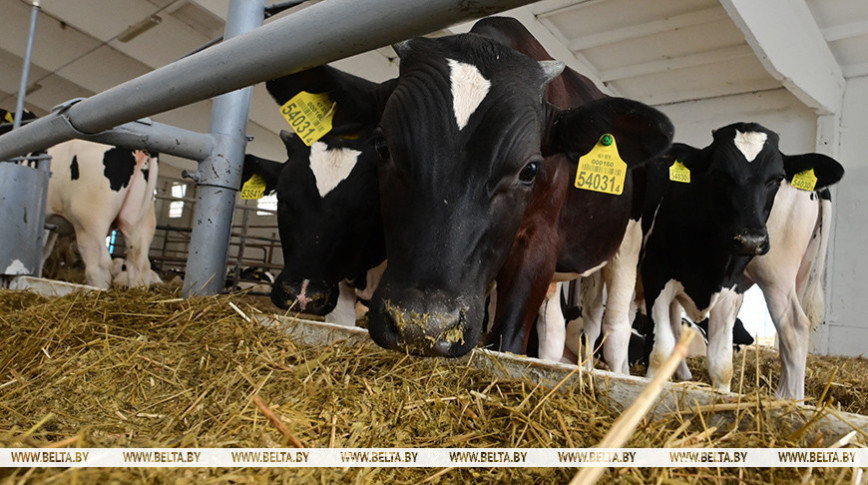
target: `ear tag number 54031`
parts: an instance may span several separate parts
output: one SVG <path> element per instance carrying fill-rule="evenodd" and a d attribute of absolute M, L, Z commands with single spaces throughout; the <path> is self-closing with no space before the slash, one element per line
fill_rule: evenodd
<path fill-rule="evenodd" d="M 627 165 L 620 157 L 614 136 L 607 134 L 602 135 L 590 152 L 579 158 L 576 177 L 574 186 L 580 189 L 616 195 L 622 195 L 627 171 Z"/>

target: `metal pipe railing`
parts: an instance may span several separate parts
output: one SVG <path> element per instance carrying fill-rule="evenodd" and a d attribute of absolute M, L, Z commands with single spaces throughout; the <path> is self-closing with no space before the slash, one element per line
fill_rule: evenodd
<path fill-rule="evenodd" d="M 45 148 L 76 137 L 81 133 L 94 134 L 131 121 L 163 112 L 261 82 L 371 50 L 408 38 L 444 28 L 450 25 L 531 3 L 527 0 L 427 0 L 423 2 L 396 0 L 359 1 L 355 0 L 331 0 L 316 4 L 184 59 L 180 60 L 74 104 L 62 112 L 53 113 L 0 137 L 0 160 Z"/>

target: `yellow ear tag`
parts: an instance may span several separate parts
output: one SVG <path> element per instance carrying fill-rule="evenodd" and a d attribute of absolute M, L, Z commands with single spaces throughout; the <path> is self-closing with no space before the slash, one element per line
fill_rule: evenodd
<path fill-rule="evenodd" d="M 241 199 L 248 200 L 260 199 L 265 195 L 266 183 L 263 177 L 257 173 L 252 176 L 249 180 L 242 185 L 241 192 Z"/>
<path fill-rule="evenodd" d="M 590 152 L 579 158 L 576 178 L 574 184 L 576 188 L 586 190 L 616 195 L 622 194 L 627 171 L 627 165 L 620 157 L 614 137 L 610 134 L 603 134 Z"/>
<path fill-rule="evenodd" d="M 295 132 L 308 147 L 321 138 L 332 129 L 332 122 L 336 104 L 331 101 L 327 93 L 313 94 L 301 91 L 280 108 L 281 113 Z"/>
<path fill-rule="evenodd" d="M 791 186 L 798 189 L 806 191 L 813 191 L 818 180 L 816 176 L 813 168 L 800 172 L 795 175 L 790 183 Z"/>
<path fill-rule="evenodd" d="M 14 123 L 14 117 L 12 113 L 7 111 L 5 116 L 4 118 L 6 122 L 10 123 Z"/>
<path fill-rule="evenodd" d="M 690 175 L 690 170 L 679 161 L 677 159 L 669 169 L 669 179 L 676 182 L 685 183 L 689 184 L 691 180 Z"/>

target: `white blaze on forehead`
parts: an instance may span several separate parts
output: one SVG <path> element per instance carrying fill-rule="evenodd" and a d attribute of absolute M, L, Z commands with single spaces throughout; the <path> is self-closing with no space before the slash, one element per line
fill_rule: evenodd
<path fill-rule="evenodd" d="M 459 130 L 463 129 L 467 124 L 470 117 L 484 99 L 490 88 L 491 82 L 484 78 L 478 68 L 472 65 L 456 61 L 452 59 L 447 59 L 450 70 L 451 89 L 453 100 L 453 109 Z"/>
<path fill-rule="evenodd" d="M 328 150 L 326 143 L 316 142 L 311 146 L 310 157 L 310 167 L 314 175 L 319 193 L 323 198 L 342 181 L 347 178 L 357 162 L 361 151 L 345 148 L 339 148 Z"/>
<path fill-rule="evenodd" d="M 767 134 L 760 132 L 749 132 L 743 133 L 736 130 L 736 135 L 734 139 L 734 142 L 736 146 L 744 155 L 748 162 L 752 162 L 761 151 L 767 138 Z"/>

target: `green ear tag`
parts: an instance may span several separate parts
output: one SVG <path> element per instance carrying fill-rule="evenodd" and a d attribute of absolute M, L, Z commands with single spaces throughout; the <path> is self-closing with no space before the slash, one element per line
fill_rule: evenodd
<path fill-rule="evenodd" d="M 669 169 L 669 179 L 676 182 L 685 183 L 689 184 L 691 180 L 690 175 L 690 170 L 679 161 L 677 159 Z"/>
<path fill-rule="evenodd" d="M 295 132 L 308 147 L 321 138 L 332 129 L 332 122 L 336 104 L 330 100 L 328 93 L 312 94 L 302 90 L 279 109 L 281 113 Z"/>
<path fill-rule="evenodd" d="M 813 191 L 818 180 L 816 176 L 813 168 L 797 173 L 789 184 L 798 189 L 806 191 Z"/>
<path fill-rule="evenodd" d="M 4 118 L 6 122 L 10 123 L 14 123 L 14 117 L 12 113 L 7 111 L 7 112 Z"/>
<path fill-rule="evenodd" d="M 265 195 L 266 183 L 263 177 L 257 173 L 252 176 L 249 180 L 242 185 L 241 192 L 241 199 L 248 200 L 253 200 L 262 198 Z"/>
<path fill-rule="evenodd" d="M 601 136 L 599 140 L 589 153 L 579 158 L 577 172 L 574 186 L 579 189 L 587 190 L 616 195 L 622 194 L 627 171 L 627 166 L 618 153 L 617 144 L 613 136 L 607 133 Z"/>

